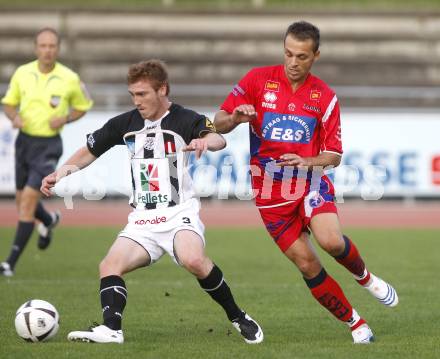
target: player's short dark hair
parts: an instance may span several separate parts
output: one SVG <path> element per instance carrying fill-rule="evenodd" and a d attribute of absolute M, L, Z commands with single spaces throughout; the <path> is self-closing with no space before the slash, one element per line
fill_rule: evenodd
<path fill-rule="evenodd" d="M 127 79 L 127 84 L 132 84 L 142 79 L 150 81 L 153 88 L 157 91 L 161 86 L 166 85 L 166 95 L 170 94 L 169 93 L 170 89 L 168 78 L 168 74 L 165 63 L 163 61 L 155 59 L 150 59 L 152 60 L 144 61 L 130 65 L 128 72 Z"/>
<path fill-rule="evenodd" d="M 61 41 L 60 35 L 59 34 L 54 28 L 50 27 L 43 27 L 45 28 L 41 28 L 35 35 L 34 40 L 35 44 L 37 43 L 37 39 L 39 36 L 41 34 L 45 32 L 49 32 L 56 36 L 57 40 L 57 44 L 59 45 Z"/>
<path fill-rule="evenodd" d="M 291 35 L 300 41 L 304 41 L 310 39 L 314 42 L 314 52 L 318 51 L 320 43 L 320 31 L 317 27 L 310 23 L 305 21 L 299 21 L 291 24 L 287 29 L 285 34 L 284 41 L 285 41 L 288 35 Z"/>

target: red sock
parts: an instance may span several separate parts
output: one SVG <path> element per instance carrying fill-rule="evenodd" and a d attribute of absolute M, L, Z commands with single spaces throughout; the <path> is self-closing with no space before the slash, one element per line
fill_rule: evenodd
<path fill-rule="evenodd" d="M 350 327 L 350 330 L 353 331 L 357 329 L 359 327 L 364 324 L 366 324 L 366 321 L 365 320 L 361 318 L 356 324 Z"/>
<path fill-rule="evenodd" d="M 370 273 L 366 270 L 366 266 L 353 242 L 347 237 L 344 234 L 343 237 L 345 244 L 345 248 L 344 252 L 340 255 L 335 257 L 335 260 L 349 270 L 353 274 L 357 277 L 356 280 L 362 285 L 366 284 L 370 278 Z"/>
<path fill-rule="evenodd" d="M 351 319 L 353 310 L 351 305 L 348 301 L 339 285 L 333 278 L 328 275 L 323 268 L 320 273 L 314 278 L 310 279 L 304 279 L 312 294 L 318 302 L 334 315 L 338 319 L 341 321 L 346 322 Z"/>

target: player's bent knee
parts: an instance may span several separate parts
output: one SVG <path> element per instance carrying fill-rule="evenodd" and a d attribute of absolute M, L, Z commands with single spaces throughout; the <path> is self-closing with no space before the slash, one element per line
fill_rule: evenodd
<path fill-rule="evenodd" d="M 206 258 L 204 257 L 196 256 L 198 257 L 183 258 L 185 259 L 179 258 L 179 259 L 182 265 L 190 272 L 199 277 L 201 276 L 205 276 L 209 274 L 209 268 L 208 263 Z"/>
<path fill-rule="evenodd" d="M 318 241 L 322 249 L 326 251 L 328 253 L 333 256 L 336 256 L 343 252 L 345 248 L 345 243 L 342 238 L 342 235 L 338 232 L 334 233 L 330 233 L 328 234 L 323 238 L 322 238 Z"/>
<path fill-rule="evenodd" d="M 99 271 L 101 278 L 104 277 L 111 275 L 115 275 L 122 276 L 122 271 L 120 267 L 119 269 L 117 263 L 113 260 L 106 257 L 100 262 L 99 267 Z"/>
<path fill-rule="evenodd" d="M 297 267 L 304 277 L 311 278 L 315 276 L 319 273 L 322 268 L 322 267 L 319 261 L 313 260 L 302 260 L 295 263 Z"/>
<path fill-rule="evenodd" d="M 190 257 L 186 258 L 183 258 L 185 259 L 180 258 L 181 261 L 183 266 L 189 270 L 192 271 L 197 271 L 201 269 L 202 269 L 204 262 L 203 258 L 199 257 Z"/>

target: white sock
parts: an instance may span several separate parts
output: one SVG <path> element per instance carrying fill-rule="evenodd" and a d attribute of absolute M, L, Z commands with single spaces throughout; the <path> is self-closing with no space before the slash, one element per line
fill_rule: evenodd
<path fill-rule="evenodd" d="M 352 312 L 352 317 L 346 322 L 349 327 L 351 328 L 357 324 L 361 318 L 360 317 L 356 310 L 353 307 Z"/>

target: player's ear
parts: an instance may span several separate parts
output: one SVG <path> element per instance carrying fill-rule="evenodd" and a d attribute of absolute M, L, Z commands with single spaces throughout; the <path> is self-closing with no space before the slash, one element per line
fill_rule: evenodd
<path fill-rule="evenodd" d="M 318 60 L 320 56 L 320 50 L 318 49 L 314 54 L 314 61 Z"/>
<path fill-rule="evenodd" d="M 168 85 L 164 84 L 159 88 L 159 92 L 158 90 L 160 96 L 167 96 L 167 86 Z"/>

